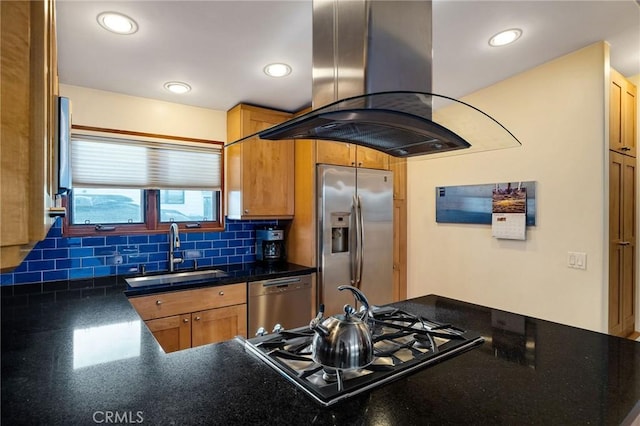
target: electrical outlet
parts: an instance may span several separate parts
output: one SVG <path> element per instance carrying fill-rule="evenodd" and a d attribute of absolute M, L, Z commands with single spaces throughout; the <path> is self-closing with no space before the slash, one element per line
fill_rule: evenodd
<path fill-rule="evenodd" d="M 567 265 L 570 268 L 586 270 L 586 253 L 582 252 L 568 252 L 568 256 Z"/>

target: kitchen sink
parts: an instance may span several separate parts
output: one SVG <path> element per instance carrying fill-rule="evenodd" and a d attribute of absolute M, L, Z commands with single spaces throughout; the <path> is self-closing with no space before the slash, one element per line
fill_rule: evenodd
<path fill-rule="evenodd" d="M 193 271 L 183 272 L 179 272 L 156 275 L 134 277 L 125 279 L 129 286 L 134 287 L 143 287 L 155 285 L 162 285 L 201 281 L 220 278 L 228 276 L 228 274 L 221 270 L 216 269 L 214 270 Z"/>

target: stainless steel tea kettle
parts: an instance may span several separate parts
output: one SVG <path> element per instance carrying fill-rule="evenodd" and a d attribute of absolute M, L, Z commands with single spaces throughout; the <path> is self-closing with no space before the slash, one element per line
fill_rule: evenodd
<path fill-rule="evenodd" d="M 373 359 L 373 344 L 367 320 L 369 313 L 369 304 L 364 294 L 355 287 L 343 285 L 338 290 L 350 290 L 363 307 L 360 316 L 351 305 L 345 305 L 344 309 L 345 313 L 323 319 L 324 305 L 320 305 L 320 310 L 317 316 L 310 322 L 310 327 L 315 333 L 312 343 L 312 356 L 314 361 L 328 368 L 344 370 L 362 368 L 371 363 Z"/>

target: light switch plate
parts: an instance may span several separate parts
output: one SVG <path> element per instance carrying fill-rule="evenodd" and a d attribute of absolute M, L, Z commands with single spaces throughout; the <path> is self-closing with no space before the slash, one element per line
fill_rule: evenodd
<path fill-rule="evenodd" d="M 570 268 L 586 270 L 586 253 L 582 252 L 568 252 L 568 256 L 567 265 Z"/>

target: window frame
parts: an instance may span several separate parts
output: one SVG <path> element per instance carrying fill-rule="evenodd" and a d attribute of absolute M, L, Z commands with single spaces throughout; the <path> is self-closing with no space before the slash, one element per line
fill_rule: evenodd
<path fill-rule="evenodd" d="M 124 223 L 120 224 L 105 224 L 105 229 L 99 229 L 99 224 L 71 224 L 70 211 L 70 201 L 68 193 L 62 196 L 62 206 L 66 208 L 67 213 L 64 217 L 62 231 L 64 237 L 152 234 L 168 233 L 171 223 L 160 221 L 160 189 L 149 189 L 139 188 L 143 191 L 144 215 L 144 222 L 133 224 Z M 188 232 L 219 232 L 224 231 L 224 171 L 225 167 L 224 142 L 211 140 L 138 132 L 79 125 L 72 125 L 72 130 L 108 133 L 130 137 L 148 137 L 178 141 L 205 143 L 220 146 L 221 164 L 220 163 L 221 182 L 216 204 L 217 208 L 217 221 L 186 222 L 176 222 L 181 230 Z M 201 225 L 194 228 L 195 222 Z"/>

